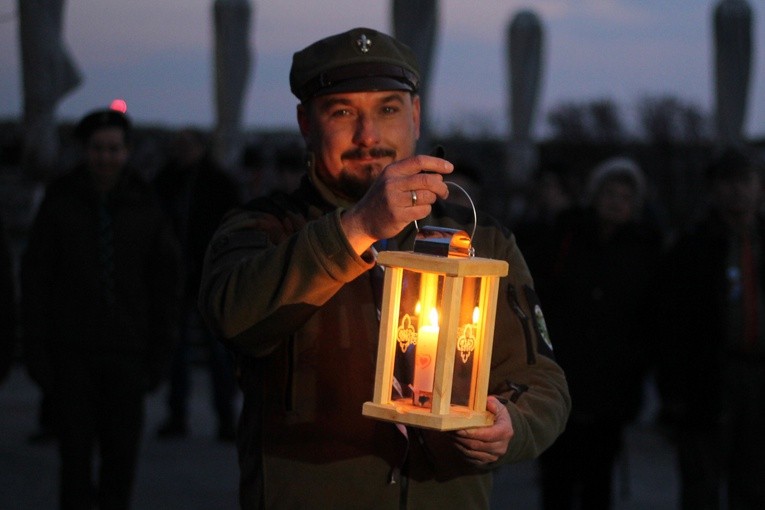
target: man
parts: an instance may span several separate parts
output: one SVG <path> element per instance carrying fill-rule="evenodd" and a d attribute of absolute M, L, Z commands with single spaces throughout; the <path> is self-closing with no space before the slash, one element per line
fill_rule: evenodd
<path fill-rule="evenodd" d="M 707 172 L 711 206 L 706 216 L 678 239 L 667 257 L 659 302 L 661 343 L 660 386 L 666 416 L 674 427 L 681 478 L 681 501 L 683 509 L 738 509 L 765 508 L 765 354 L 765 311 L 763 307 L 765 228 L 761 213 L 763 162 L 741 151 L 728 150 L 713 161 Z M 727 494 L 727 506 L 721 504 L 723 494 Z"/>
<path fill-rule="evenodd" d="M 502 280 L 495 336 L 488 410 L 496 416 L 493 426 L 442 434 L 365 418 L 360 407 L 373 396 L 378 327 L 373 278 L 374 258 L 373 242 L 391 249 L 411 249 L 415 233 L 414 220 L 445 227 L 459 227 L 436 202 L 449 194 L 443 177 L 453 170 L 452 164 L 440 158 L 413 154 L 420 127 L 419 71 L 412 52 L 398 41 L 371 29 L 358 28 L 316 42 L 294 55 L 290 77 L 291 90 L 298 97 L 297 118 L 310 155 L 308 172 L 295 192 L 257 200 L 226 218 L 210 244 L 202 280 L 199 303 L 211 327 L 238 353 L 244 402 L 237 441 L 241 468 L 240 499 L 242 508 L 412 508 L 489 508 L 492 466 L 537 456 L 563 429 L 570 407 L 566 381 L 534 322 L 536 301 L 531 278 L 512 237 L 488 218 L 481 217 L 474 240 L 478 255 L 509 260 L 510 276 Z M 467 229 L 473 214 L 452 208 Z"/>
<path fill-rule="evenodd" d="M 84 162 L 50 183 L 35 219 L 22 262 L 22 306 L 25 352 L 30 373 L 52 399 L 60 457 L 60 509 L 108 508 L 127 509 L 130 503 L 144 417 L 145 393 L 157 387 L 175 341 L 180 284 L 180 256 L 176 240 L 151 188 L 128 169 L 132 126 L 124 114 L 111 110 L 97 110 L 83 117 L 74 131 L 84 150 Z M 93 462 L 97 452 L 100 463 Z"/>

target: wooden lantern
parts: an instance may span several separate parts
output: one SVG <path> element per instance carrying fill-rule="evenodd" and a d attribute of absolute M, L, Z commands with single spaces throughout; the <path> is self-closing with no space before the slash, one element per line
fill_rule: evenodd
<path fill-rule="evenodd" d="M 415 243 L 415 252 L 389 251 L 379 253 L 378 264 L 385 268 L 378 350 L 373 400 L 363 404 L 362 414 L 373 418 L 437 430 L 453 430 L 493 424 L 493 415 L 486 410 L 486 406 L 498 291 L 500 278 L 509 274 L 507 261 L 471 257 L 470 237 L 465 232 L 431 228 L 431 237 L 425 242 Z"/>

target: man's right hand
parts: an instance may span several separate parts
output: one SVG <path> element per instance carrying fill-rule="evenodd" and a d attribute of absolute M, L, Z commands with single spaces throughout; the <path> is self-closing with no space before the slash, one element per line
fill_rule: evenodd
<path fill-rule="evenodd" d="M 409 223 L 423 218 L 430 214 L 432 204 L 439 198 L 444 199 L 448 197 L 448 189 L 442 175 L 451 173 L 454 167 L 450 162 L 433 156 L 417 155 L 391 163 L 386 167 L 361 200 L 343 214 L 341 221 L 344 232 L 357 254 L 363 253 L 377 240 L 393 237 L 406 227 Z"/>

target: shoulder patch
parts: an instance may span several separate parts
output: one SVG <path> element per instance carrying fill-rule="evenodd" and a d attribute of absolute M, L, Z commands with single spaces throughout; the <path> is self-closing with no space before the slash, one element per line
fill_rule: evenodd
<path fill-rule="evenodd" d="M 540 301 L 534 289 L 525 284 L 524 289 L 526 297 L 533 314 L 533 323 L 538 341 L 537 350 L 541 354 L 554 359 L 553 346 L 542 310 Z"/>

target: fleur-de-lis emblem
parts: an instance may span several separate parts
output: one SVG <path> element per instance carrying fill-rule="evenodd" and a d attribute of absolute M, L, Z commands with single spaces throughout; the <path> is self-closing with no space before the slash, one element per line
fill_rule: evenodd
<path fill-rule="evenodd" d="M 412 325 L 410 316 L 405 313 L 397 332 L 397 340 L 402 352 L 406 352 L 409 346 L 417 344 L 417 333 Z"/>
<path fill-rule="evenodd" d="M 363 33 L 356 42 L 356 43 L 362 53 L 368 53 L 370 48 L 373 44 L 371 40 Z"/>
<path fill-rule="evenodd" d="M 467 362 L 471 354 L 475 349 L 475 332 L 472 324 L 466 324 L 462 330 L 457 343 L 457 349 L 460 353 L 463 364 Z"/>

